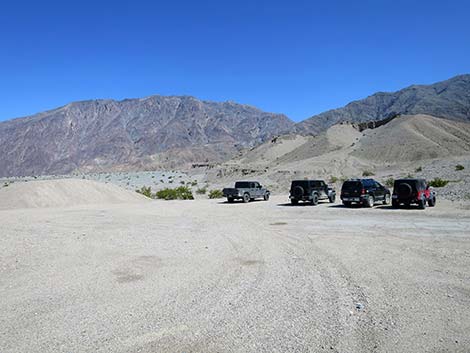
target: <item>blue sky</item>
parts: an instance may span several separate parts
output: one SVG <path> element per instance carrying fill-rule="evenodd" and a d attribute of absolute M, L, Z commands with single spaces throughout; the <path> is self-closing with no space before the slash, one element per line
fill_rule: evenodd
<path fill-rule="evenodd" d="M 468 23 L 469 1 L 255 1 L 87 1 L 45 1 L 4 1 L 0 13 L 0 120 L 28 115 L 60 106 L 72 101 L 96 98 L 120 99 L 153 95 L 192 95 L 202 99 L 219 101 L 230 100 L 256 106 L 267 111 L 284 113 L 296 121 L 380 91 L 393 91 L 415 83 L 427 84 L 470 72 L 470 27 Z"/>

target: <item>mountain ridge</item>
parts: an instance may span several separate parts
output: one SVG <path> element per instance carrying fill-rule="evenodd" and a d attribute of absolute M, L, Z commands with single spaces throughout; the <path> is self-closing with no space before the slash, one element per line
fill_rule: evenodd
<path fill-rule="evenodd" d="M 381 121 L 397 115 L 427 114 L 435 117 L 470 122 L 470 74 L 465 74 L 429 85 L 411 85 L 396 92 L 378 92 L 363 99 L 354 101 L 341 108 L 330 110 L 297 123 L 282 114 L 265 112 L 256 107 L 231 101 L 219 102 L 198 99 L 189 95 L 175 95 L 169 96 L 155 95 L 139 98 L 81 100 L 29 116 L 0 122 L 0 176 L 66 173 L 77 171 L 106 171 L 116 169 L 183 168 L 193 163 L 222 162 L 231 158 L 244 148 L 257 146 L 273 137 L 286 134 L 316 135 L 341 122 L 360 123 Z"/>
<path fill-rule="evenodd" d="M 399 114 L 403 115 L 410 114 L 426 114 L 442 118 L 465 121 L 470 121 L 470 74 L 462 74 L 444 81 L 440 81 L 429 85 L 411 85 L 395 92 L 377 92 L 363 99 L 353 101 L 340 108 L 330 110 L 313 116 L 300 122 L 296 126 L 295 132 L 306 134 L 314 134 L 325 130 L 329 127 L 343 121 L 354 122 L 362 122 L 380 120 Z"/>

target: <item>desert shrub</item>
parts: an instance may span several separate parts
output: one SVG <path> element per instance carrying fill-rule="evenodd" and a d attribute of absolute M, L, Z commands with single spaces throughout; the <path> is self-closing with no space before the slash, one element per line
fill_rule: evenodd
<path fill-rule="evenodd" d="M 362 176 L 366 177 L 369 176 L 373 176 L 376 174 L 373 172 L 368 170 L 364 170 L 366 171 L 363 171 Z"/>
<path fill-rule="evenodd" d="M 455 170 L 458 171 L 464 170 L 465 169 L 463 165 L 458 164 L 458 165 L 455 166 Z"/>
<path fill-rule="evenodd" d="M 329 182 L 331 183 L 335 183 L 338 182 L 339 178 L 338 180 L 338 177 L 334 176 L 330 176 Z"/>
<path fill-rule="evenodd" d="M 221 190 L 217 189 L 215 189 L 210 191 L 208 196 L 209 196 L 210 200 L 211 199 L 223 198 L 223 194 Z"/>
<path fill-rule="evenodd" d="M 385 184 L 385 185 L 389 187 L 393 187 L 394 183 L 394 178 L 390 177 L 386 179 Z"/>
<path fill-rule="evenodd" d="M 202 194 L 206 194 L 207 192 L 207 188 L 205 187 L 201 187 L 203 188 L 198 188 L 196 191 L 196 193 L 202 195 Z"/>
<path fill-rule="evenodd" d="M 416 174 L 417 173 L 422 171 L 422 167 L 421 166 L 417 168 L 415 170 Z"/>
<path fill-rule="evenodd" d="M 136 192 L 141 194 L 147 197 L 152 198 L 152 196 L 151 187 L 142 186 L 141 188 L 136 190 Z"/>
<path fill-rule="evenodd" d="M 442 187 L 446 186 L 449 182 L 449 180 L 447 180 L 439 178 L 435 178 L 429 182 L 429 185 L 433 187 Z"/>
<path fill-rule="evenodd" d="M 181 180 L 183 181 L 180 181 L 181 186 L 182 185 L 185 185 L 185 181 Z"/>
<path fill-rule="evenodd" d="M 171 183 L 169 184 L 173 183 L 173 180 L 169 180 L 168 183 Z"/>
<path fill-rule="evenodd" d="M 173 189 L 167 188 L 161 190 L 156 193 L 156 197 L 159 199 L 172 200 L 178 199 L 185 200 L 190 200 L 194 199 L 193 195 L 191 191 L 188 187 L 184 186 L 183 186 L 178 187 Z"/>
<path fill-rule="evenodd" d="M 191 184 L 190 182 L 191 186 L 196 186 L 198 184 L 197 180 L 192 181 Z"/>

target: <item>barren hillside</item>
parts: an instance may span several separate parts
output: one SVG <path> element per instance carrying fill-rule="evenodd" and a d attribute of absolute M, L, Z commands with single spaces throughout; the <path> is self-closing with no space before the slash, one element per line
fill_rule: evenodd
<path fill-rule="evenodd" d="M 366 172 L 371 172 L 379 176 L 405 174 L 415 170 L 416 166 L 441 160 L 466 159 L 470 154 L 470 124 L 423 115 L 413 115 L 409 116 L 399 116 L 388 123 L 375 129 L 367 129 L 361 132 L 355 124 L 343 123 L 333 126 L 325 132 L 315 136 L 289 135 L 281 136 L 252 149 L 246 151 L 238 157 L 215 168 L 208 170 L 209 180 L 228 183 L 237 178 L 257 178 L 276 187 L 286 188 L 292 178 L 317 177 L 328 179 L 334 176 L 338 179 L 350 177 L 360 177 Z"/>

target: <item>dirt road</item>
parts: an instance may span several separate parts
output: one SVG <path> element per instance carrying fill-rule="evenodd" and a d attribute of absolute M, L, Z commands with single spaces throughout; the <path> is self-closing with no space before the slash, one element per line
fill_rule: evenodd
<path fill-rule="evenodd" d="M 395 210 L 382 206 L 371 209 L 346 209 L 339 205 L 288 206 L 285 196 L 259 202 L 227 204 L 220 200 L 162 201 L 132 205 L 110 205 L 54 209 L 0 210 L 0 352 L 363 352 L 470 352 L 470 210 L 453 209 L 449 203 L 425 210 Z"/>

